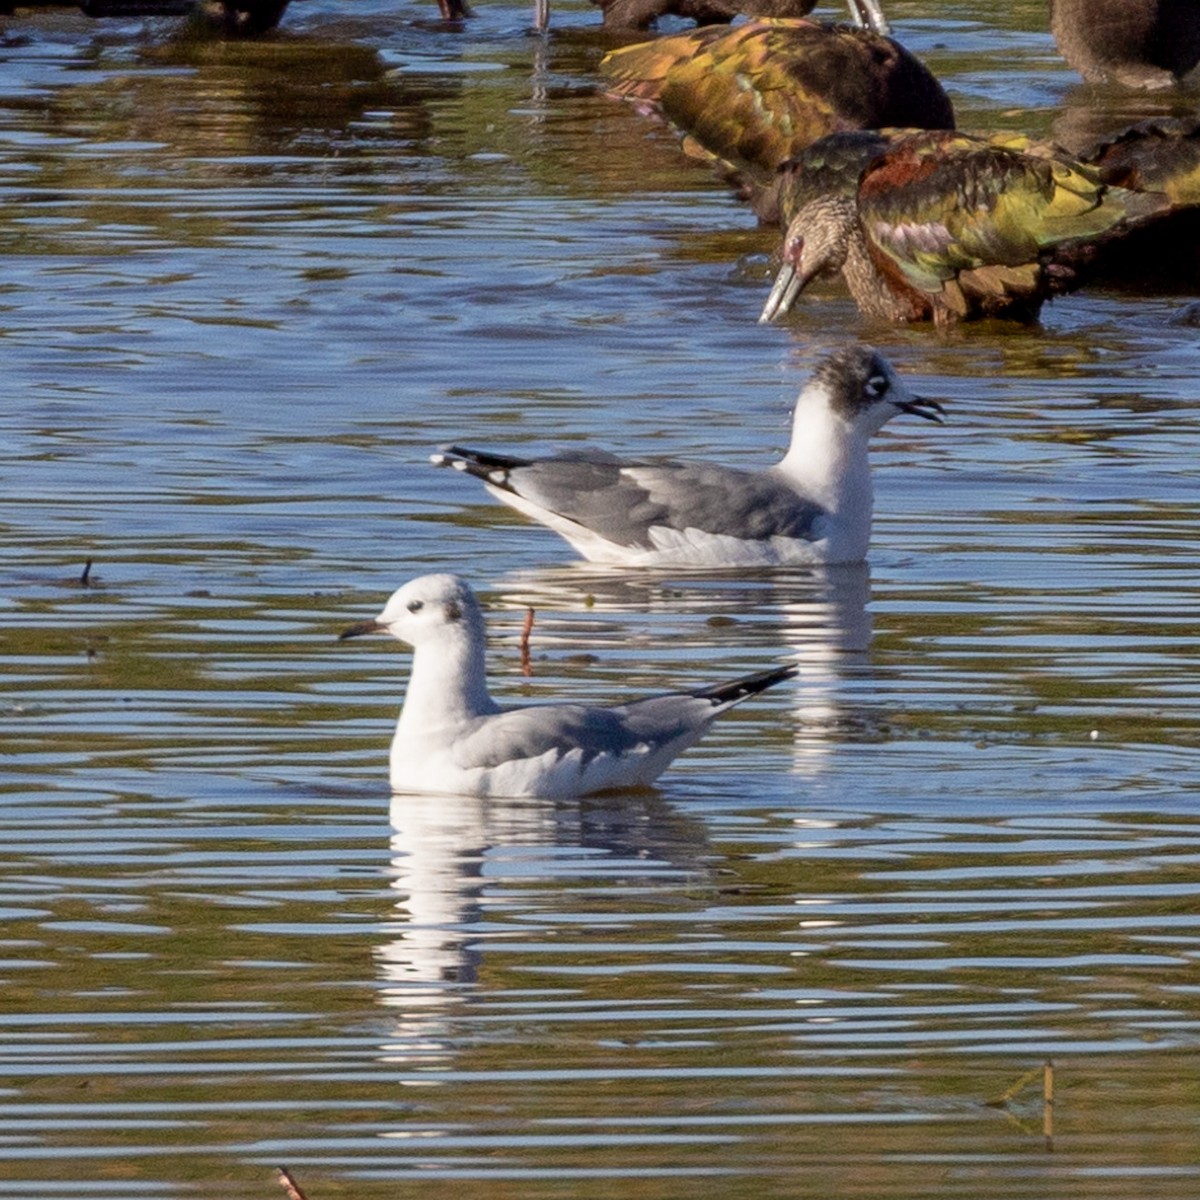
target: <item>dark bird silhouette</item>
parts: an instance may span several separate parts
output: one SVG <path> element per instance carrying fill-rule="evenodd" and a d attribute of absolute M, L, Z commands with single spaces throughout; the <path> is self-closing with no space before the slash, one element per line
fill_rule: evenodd
<path fill-rule="evenodd" d="M 827 192 L 801 205 L 788 226 L 782 253 L 783 264 L 760 319 L 769 321 L 788 311 L 797 296 L 816 277 L 841 272 L 862 313 L 894 323 L 932 319 L 941 325 L 986 316 L 1034 321 L 1045 299 L 1081 286 L 1103 243 L 1170 209 L 1170 201 L 1159 192 L 1141 193 L 1105 183 L 1099 169 L 1014 135 L 1009 145 L 956 133 L 929 131 L 904 137 L 870 162 L 852 192 Z"/>
<path fill-rule="evenodd" d="M 252 36 L 269 31 L 280 22 L 289 0 L 203 0 L 197 11 L 203 23 L 228 35 Z"/>
<path fill-rule="evenodd" d="M 1110 81 L 1130 87 L 1146 89 L 1169 87 L 1200 64 L 1200 4 L 1195 0 L 1050 0 L 1050 18 L 1052 35 L 1067 62 L 1087 80 L 1093 82 Z"/>
<path fill-rule="evenodd" d="M 201 26 L 226 35 L 250 36 L 266 32 L 278 25 L 290 0 L 80 0 L 80 10 L 89 17 L 100 18 L 135 16 L 190 16 Z M 0 0 L 0 13 L 10 13 L 20 0 Z"/>
<path fill-rule="evenodd" d="M 648 30 L 664 15 L 694 20 L 699 25 L 727 25 L 739 16 L 755 17 L 804 18 L 815 8 L 818 0 L 590 0 L 593 4 L 602 9 L 604 26 L 609 29 Z M 847 0 L 852 20 L 886 35 L 889 29 L 879 0 Z M 442 19 L 457 20 L 474 15 L 468 0 L 437 0 Z M 534 28 L 540 32 L 548 28 L 550 17 L 550 0 L 534 0 Z"/>
<path fill-rule="evenodd" d="M 610 81 L 609 92 L 668 122 L 683 135 L 685 150 L 719 164 L 738 176 L 768 180 L 777 167 L 825 135 L 841 131 L 896 126 L 953 129 L 953 107 L 937 80 L 914 56 L 892 39 L 862 28 L 800 20 L 778 20 L 762 18 L 728 29 L 712 26 L 615 50 L 604 58 L 600 68 Z"/>
<path fill-rule="evenodd" d="M 816 6 L 817 0 L 592 0 L 603 12 L 603 23 L 606 28 L 646 30 L 655 25 L 659 18 L 668 15 L 694 20 L 699 25 L 728 24 L 739 16 L 787 18 L 796 19 L 806 17 Z M 862 14 L 863 1 L 848 0 L 851 18 L 872 28 L 886 29 L 886 23 L 877 0 L 865 0 L 870 13 Z M 545 4 L 545 17 L 540 19 L 535 8 L 535 24 L 542 29 L 548 20 L 548 0 L 539 0 L 539 6 Z"/>

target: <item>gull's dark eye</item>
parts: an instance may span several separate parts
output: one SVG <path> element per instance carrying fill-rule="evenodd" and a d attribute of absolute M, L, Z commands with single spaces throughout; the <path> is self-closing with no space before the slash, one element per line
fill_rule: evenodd
<path fill-rule="evenodd" d="M 408 603 L 407 607 L 409 612 L 416 613 L 420 611 L 424 606 L 424 602 L 420 600 L 413 600 Z"/>
<path fill-rule="evenodd" d="M 872 397 L 877 398 L 883 396 L 887 392 L 889 385 L 887 377 L 882 375 L 873 375 L 867 382 L 865 389 L 866 393 Z"/>

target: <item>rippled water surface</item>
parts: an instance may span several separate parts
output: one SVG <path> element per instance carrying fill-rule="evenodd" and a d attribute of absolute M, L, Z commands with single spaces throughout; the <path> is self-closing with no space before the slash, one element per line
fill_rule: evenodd
<path fill-rule="evenodd" d="M 289 1166 L 311 1197 L 951 1197 L 1193 1198 L 1200 1189 L 1200 902 L 1197 330 L 1171 321 L 1191 296 L 1088 291 L 1047 307 L 1040 329 L 891 330 L 864 324 L 838 286 L 818 290 L 784 328 L 756 326 L 773 239 L 663 131 L 594 92 L 604 36 L 594 10 L 563 4 L 546 41 L 529 36 L 523 7 L 486 2 L 466 29 L 438 24 L 433 2 L 294 0 L 278 35 L 247 46 L 194 43 L 170 23 L 92 22 L 66 11 L 7 17 L 0 52 L 0 435 L 0 823 L 0 1194 L 26 1200 L 276 1197 L 272 1167 Z M 450 439 L 537 449 L 571 443 L 763 463 L 785 443 L 790 401 L 817 357 L 850 335 L 873 340 L 951 415 L 944 427 L 899 419 L 878 439 L 876 527 L 869 569 L 730 576 L 586 571 L 556 537 L 494 507 L 470 480 L 428 466 L 429 450 Z M 495 691 L 504 698 L 619 695 L 708 682 L 795 653 L 803 676 L 735 712 L 646 795 L 563 804 L 388 797 L 385 750 L 408 659 L 393 644 L 334 640 L 412 574 L 450 568 L 468 573 L 490 604 Z M 1041 4 L 893 2 L 897 30 L 947 82 L 965 127 L 1028 127 L 1073 141 L 1197 97 L 1126 97 L 1080 86 L 1054 55 Z M 522 676 L 517 644 L 527 605 L 535 607 L 533 674 Z"/>

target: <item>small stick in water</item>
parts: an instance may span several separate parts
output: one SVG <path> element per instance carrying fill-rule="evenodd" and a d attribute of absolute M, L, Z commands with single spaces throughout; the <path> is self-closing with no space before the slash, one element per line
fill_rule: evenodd
<path fill-rule="evenodd" d="M 79 583 L 81 587 L 86 588 L 90 586 L 90 575 L 93 564 L 93 560 L 89 558 L 86 562 L 79 579 Z"/>
<path fill-rule="evenodd" d="M 534 621 L 535 611 L 533 607 L 529 606 L 526 613 L 520 643 L 520 650 L 522 674 L 527 677 L 532 676 L 532 669 L 529 643 Z"/>
<path fill-rule="evenodd" d="M 1025 1073 L 995 1099 L 984 1101 L 989 1107 L 1004 1107 L 1033 1082 L 1041 1071 L 1036 1068 Z"/>
<path fill-rule="evenodd" d="M 1054 1125 L 1053 1120 L 1054 1098 L 1054 1066 L 1052 1060 L 1047 1060 L 1044 1067 L 1043 1088 L 1043 1132 L 1046 1149 L 1053 1150 Z"/>
<path fill-rule="evenodd" d="M 290 1200 L 308 1200 L 304 1193 L 286 1168 L 280 1167 L 277 1170 L 278 1181 L 287 1194 Z"/>
<path fill-rule="evenodd" d="M 1042 1130 L 1046 1151 L 1053 1151 L 1054 1119 L 1054 1065 L 1052 1060 L 1046 1060 L 1042 1067 L 1032 1069 L 1024 1074 L 995 1099 L 984 1101 L 988 1106 L 1007 1109 L 1010 1103 L 1021 1093 L 1033 1085 L 1040 1074 L 1042 1081 Z"/>

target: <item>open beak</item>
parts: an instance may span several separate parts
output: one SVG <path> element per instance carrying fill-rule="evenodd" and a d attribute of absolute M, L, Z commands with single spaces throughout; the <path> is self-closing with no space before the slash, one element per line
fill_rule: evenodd
<path fill-rule="evenodd" d="M 353 624 L 340 633 L 338 639 L 340 641 L 355 637 L 386 632 L 386 627 L 374 618 Z"/>
<path fill-rule="evenodd" d="M 900 410 L 938 423 L 943 423 L 945 419 L 945 410 L 937 401 L 919 396 L 915 396 L 907 400 L 892 401 Z"/>

